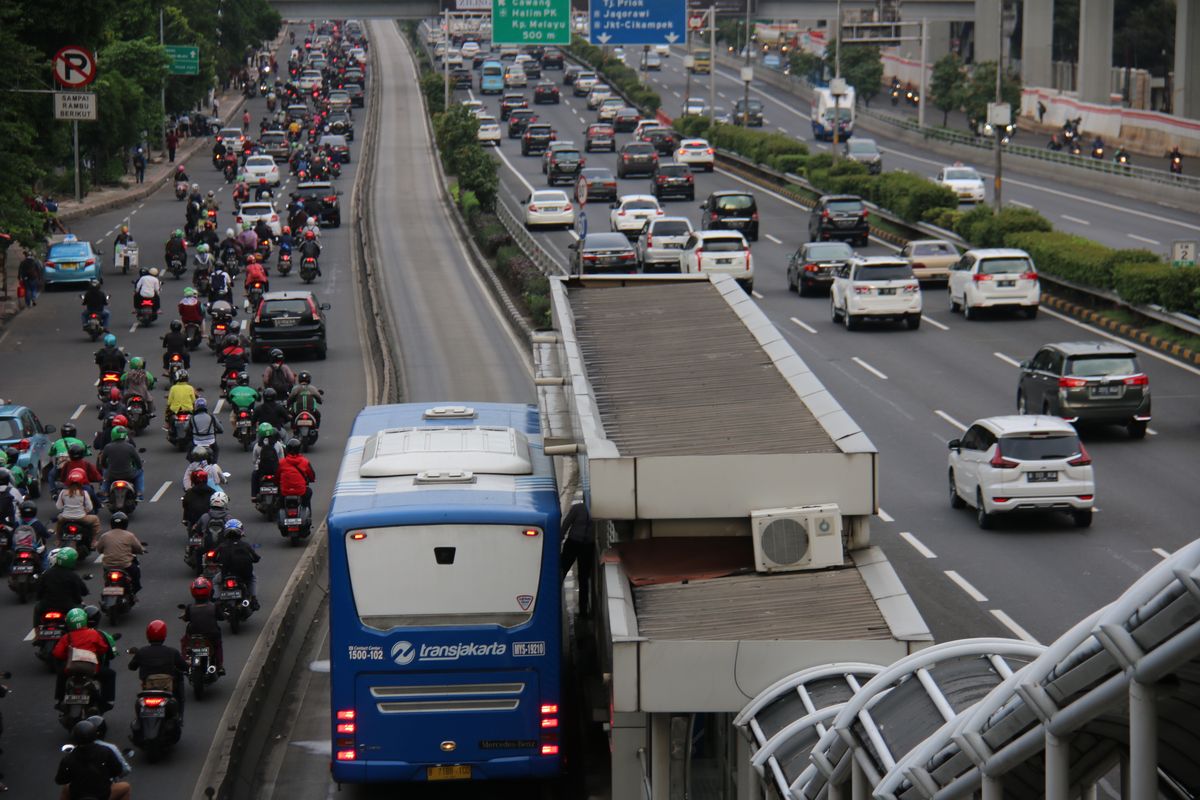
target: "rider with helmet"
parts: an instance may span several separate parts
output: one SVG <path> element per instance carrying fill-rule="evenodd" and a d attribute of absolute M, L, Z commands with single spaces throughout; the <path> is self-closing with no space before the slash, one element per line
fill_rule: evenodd
<path fill-rule="evenodd" d="M 312 375 L 306 371 L 300 371 L 297 377 L 297 383 L 288 396 L 286 401 L 289 411 L 293 417 L 303 411 L 311 412 L 319 426 L 321 418 L 320 408 L 323 392 L 312 385 Z"/>
<path fill-rule="evenodd" d="M 72 521 L 81 523 L 89 529 L 89 538 L 99 530 L 99 519 L 95 513 L 96 507 L 88 485 L 88 473 L 81 469 L 73 468 L 66 472 L 66 487 L 57 496 L 55 504 L 59 511 L 58 516 L 59 521 Z"/>
<path fill-rule="evenodd" d="M 304 238 L 300 245 L 299 251 L 302 258 L 312 257 L 317 267 L 317 274 L 322 275 L 319 265 L 319 257 L 321 253 L 321 248 L 317 236 L 313 230 L 306 228 L 303 234 Z"/>
<path fill-rule="evenodd" d="M 250 597 L 252 609 L 256 610 L 260 607 L 257 598 L 257 581 L 254 572 L 254 564 L 260 560 L 258 553 L 244 541 L 243 523 L 236 519 L 230 519 L 225 525 L 224 540 L 218 549 L 218 561 L 221 567 L 221 578 L 235 577 L 245 586 Z"/>
<path fill-rule="evenodd" d="M 296 382 L 296 376 L 294 372 L 285 362 L 282 350 L 275 348 L 270 351 L 269 356 L 271 363 L 264 371 L 262 381 L 264 389 L 270 388 L 274 389 L 279 397 L 287 399 Z"/>
<path fill-rule="evenodd" d="M 181 483 L 185 490 L 191 487 L 193 475 L 198 471 L 204 471 L 208 476 L 208 484 L 219 492 L 221 486 L 228 482 L 225 474 L 216 459 L 210 447 L 202 445 L 192 447 L 188 454 L 188 465 L 182 477 Z"/>
<path fill-rule="evenodd" d="M 311 484 L 316 480 L 315 472 L 309 461 L 301 452 L 301 442 L 295 438 L 290 438 L 286 444 L 284 458 L 280 461 L 279 478 L 280 494 L 284 497 L 302 497 L 305 507 L 310 507 L 312 492 Z"/>
<path fill-rule="evenodd" d="M 233 201 L 238 205 L 245 203 L 249 201 L 249 190 L 248 186 L 244 180 L 237 182 L 233 190 Z"/>
<path fill-rule="evenodd" d="M 101 555 L 104 569 L 118 569 L 127 573 L 130 578 L 133 592 L 135 596 L 132 600 L 136 603 L 136 595 L 142 589 L 140 565 L 137 556 L 146 552 L 139 538 L 127 528 L 129 517 L 124 512 L 118 511 L 113 514 L 110 521 L 111 529 L 99 536 L 95 543 L 95 551 Z"/>
<path fill-rule="evenodd" d="M 256 426 L 257 438 L 252 452 L 251 495 L 257 496 L 262 475 L 270 475 L 278 473 L 279 466 L 286 453 L 284 447 L 278 437 L 278 427 L 268 422 L 261 422 Z M 268 394 L 274 390 L 267 390 Z"/>
<path fill-rule="evenodd" d="M 225 238 L 221 240 L 217 250 L 221 256 L 221 261 L 224 262 L 227 252 L 232 251 L 236 258 L 240 258 L 243 252 L 242 244 L 236 239 L 234 228 L 227 228 L 225 232 Z"/>
<path fill-rule="evenodd" d="M 136 670 L 144 689 L 150 676 L 169 676 L 172 680 L 172 692 L 178 704 L 179 719 L 182 723 L 185 692 L 185 677 L 188 667 L 179 650 L 166 645 L 167 626 L 164 621 L 156 619 L 147 624 L 146 631 L 147 645 L 137 649 L 133 653 L 128 666 L 129 670 Z"/>
<path fill-rule="evenodd" d="M 185 368 L 190 368 L 190 352 L 186 336 L 183 332 L 183 323 L 179 320 L 171 320 L 169 332 L 163 336 L 162 341 L 164 349 L 162 360 L 162 366 L 165 376 L 169 375 L 169 366 L 173 355 L 179 355 Z M 181 312 L 183 304 L 181 302 L 180 306 Z"/>
<path fill-rule="evenodd" d="M 131 800 L 131 788 L 129 783 L 118 780 L 124 771 L 121 762 L 109 748 L 97 742 L 99 735 L 97 727 L 89 718 L 76 723 L 72 729 L 71 740 L 74 747 L 61 759 L 55 778 L 55 783 L 64 787 L 61 797 L 71 800 L 83 800 L 87 798 L 103 798 L 107 800 Z"/>
<path fill-rule="evenodd" d="M 315 216 L 310 216 L 306 219 L 302 234 L 306 239 L 309 232 L 313 233 L 315 238 L 319 240 L 321 233 L 319 225 Z"/>
<path fill-rule="evenodd" d="M 66 633 L 55 645 L 52 655 L 56 663 L 65 664 L 72 650 L 84 650 L 92 653 L 97 658 L 94 673 L 98 677 L 105 711 L 111 709 L 115 693 L 115 673 L 106 665 L 113 653 L 109 639 L 100 631 L 88 626 L 88 617 L 84 609 L 76 607 L 69 610 L 66 615 Z M 60 670 L 56 683 L 55 696 L 56 701 L 61 701 L 65 684 L 65 672 Z"/>
<path fill-rule="evenodd" d="M 36 627 L 46 611 L 59 611 L 65 613 L 70 609 L 81 606 L 89 591 L 82 579 L 75 571 L 78 555 L 77 551 L 71 547 L 63 547 L 54 552 L 51 565 L 42 573 L 36 585 L 36 601 L 33 613 L 33 623 Z"/>
<path fill-rule="evenodd" d="M 186 325 L 192 324 L 199 327 L 203 325 L 204 308 L 197 289 L 191 285 L 183 289 L 183 297 L 177 307 L 181 324 Z"/>
<path fill-rule="evenodd" d="M 198 577 L 191 583 L 190 592 L 194 602 L 184 607 L 181 617 L 187 624 L 180 648 L 186 651 L 188 636 L 203 636 L 210 642 L 213 665 L 217 667 L 218 675 L 224 675 L 222 636 L 216 605 L 212 603 L 213 589 L 211 581 L 205 577 Z"/>
<path fill-rule="evenodd" d="M 158 277 L 158 268 L 150 268 L 149 270 L 141 269 L 140 276 L 136 282 L 133 301 L 136 309 L 142 299 L 151 299 L 156 312 L 160 307 L 161 282 Z"/>
<path fill-rule="evenodd" d="M 209 497 L 209 508 L 197 521 L 194 527 L 197 533 L 204 537 L 204 546 L 206 550 L 215 547 L 219 544 L 225 523 L 229 519 L 228 504 L 228 495 L 223 491 L 216 491 Z"/>
<path fill-rule="evenodd" d="M 94 313 L 99 315 L 103 328 L 107 331 L 111 315 L 108 308 L 109 296 L 101 287 L 99 280 L 92 279 L 87 290 L 83 294 L 81 304 L 84 309 L 81 313 L 81 324 L 86 324 L 89 315 Z"/>
<path fill-rule="evenodd" d="M 164 250 L 164 263 L 170 263 L 174 258 L 183 263 L 187 261 L 186 242 L 183 229 L 175 229 L 166 243 Z M 190 226 L 194 227 L 199 222 L 199 209 L 195 204 L 189 203 L 188 215 Z M 197 208 L 194 220 L 192 211 L 193 206 Z"/>
<path fill-rule="evenodd" d="M 16 523 L 10 538 L 10 544 L 12 548 L 27 547 L 34 549 L 42 558 L 42 569 L 48 567 L 49 544 L 51 537 L 50 531 L 46 527 L 38 518 L 38 510 L 36 502 L 29 500 L 24 500 L 19 504 Z"/>
<path fill-rule="evenodd" d="M 186 368 L 178 373 L 176 382 L 169 390 L 167 400 L 167 409 L 173 414 L 184 412 L 191 413 L 194 409 L 197 397 L 195 388 L 189 384 L 189 376 Z"/>
<path fill-rule="evenodd" d="M 249 222 L 243 222 L 241 231 L 237 237 L 237 241 L 242 247 L 244 253 L 252 253 L 256 251 L 258 246 L 258 237 L 252 226 Z"/>
<path fill-rule="evenodd" d="M 224 431 L 217 417 L 208 410 L 206 397 L 197 397 L 194 406 L 194 413 L 189 423 L 193 447 L 205 447 L 211 452 L 214 462 L 219 456 L 219 447 L 216 441 L 216 436 Z"/>
<path fill-rule="evenodd" d="M 278 245 L 280 252 L 291 252 L 296 245 L 296 241 L 292 234 L 291 227 L 286 225 L 282 227 L 280 238 L 278 238 Z"/>
<path fill-rule="evenodd" d="M 208 210 L 219 211 L 219 204 L 216 198 L 215 190 L 209 190 L 206 195 L 203 205 L 203 209 L 207 212 Z"/>
<path fill-rule="evenodd" d="M 129 369 L 121 376 L 120 383 L 124 390 L 123 399 L 127 402 L 130 397 L 134 395 L 140 396 L 144 400 L 147 410 L 152 416 L 154 407 L 152 392 L 156 383 L 156 377 L 146 369 L 144 359 L 139 356 L 135 356 L 129 359 L 128 365 Z"/>
<path fill-rule="evenodd" d="M 185 492 L 182 499 L 183 518 L 187 529 L 192 529 L 209 509 L 212 497 L 215 492 L 214 487 L 209 485 L 208 474 L 206 470 L 193 470 L 191 477 L 190 486 Z"/>
<path fill-rule="evenodd" d="M 99 457 L 99 466 L 105 470 L 101 492 L 102 497 L 106 497 L 112 482 L 116 480 L 132 481 L 136 489 L 139 501 L 143 500 L 144 488 L 144 473 L 143 464 L 137 449 L 128 439 L 128 429 L 121 425 L 115 425 L 110 432 L 110 441 L 102 450 Z"/>
<path fill-rule="evenodd" d="M 231 408 L 231 424 L 235 424 L 239 411 L 252 411 L 261 400 L 261 396 L 258 391 L 249 385 L 249 376 L 244 370 L 238 374 L 236 385 L 229 389 L 228 398 Z"/>
<path fill-rule="evenodd" d="M 203 244 L 210 249 L 214 248 L 220 243 L 220 237 L 216 229 L 216 225 L 215 220 L 210 218 L 205 220 L 202 228 L 199 233 L 197 241 L 198 246 Z"/>
<path fill-rule="evenodd" d="M 93 359 L 101 372 L 107 371 L 120 373 L 124 371 L 126 363 L 126 355 L 117 345 L 117 337 L 109 332 L 103 338 L 103 346 L 95 352 Z"/>
<path fill-rule="evenodd" d="M 247 263 L 244 284 L 244 289 L 248 294 L 253 283 L 260 283 L 264 292 L 270 291 L 269 286 L 269 278 L 262 263 L 260 263 L 256 255 L 252 254 L 247 257 Z"/>

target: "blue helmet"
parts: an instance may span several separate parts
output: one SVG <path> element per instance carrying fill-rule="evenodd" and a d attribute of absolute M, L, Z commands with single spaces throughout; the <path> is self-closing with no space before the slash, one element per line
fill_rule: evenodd
<path fill-rule="evenodd" d="M 205 398 L 201 396 L 202 397 L 197 397 L 194 403 L 194 408 L 197 410 L 207 410 L 207 402 Z"/>
<path fill-rule="evenodd" d="M 244 534 L 244 527 L 242 522 L 235 518 L 230 518 L 224 525 L 223 533 L 226 538 L 241 538 Z"/>
<path fill-rule="evenodd" d="M 105 346 L 115 346 L 117 343 L 117 339 L 115 335 L 109 333 L 104 336 L 103 341 Z"/>

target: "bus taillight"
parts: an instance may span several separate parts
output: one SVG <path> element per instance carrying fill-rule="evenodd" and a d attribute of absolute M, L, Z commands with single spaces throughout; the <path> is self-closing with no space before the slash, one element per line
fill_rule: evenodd
<path fill-rule="evenodd" d="M 539 535 L 539 530 L 530 528 L 532 529 L 526 529 L 522 531 L 523 535 L 527 537 L 535 537 Z"/>
<path fill-rule="evenodd" d="M 353 749 L 345 749 L 336 751 L 336 759 L 339 761 L 352 761 L 356 759 L 356 751 Z"/>
<path fill-rule="evenodd" d="M 554 714 L 558 714 L 558 704 L 543 704 L 540 708 L 540 713 L 543 715 Z"/>
<path fill-rule="evenodd" d="M 559 751 L 559 746 L 556 744 L 542 743 L 540 753 L 544 756 L 551 756 L 558 755 Z M 339 758 L 340 760 L 340 753 Z"/>
<path fill-rule="evenodd" d="M 356 712 L 352 708 L 347 710 L 341 710 L 337 711 L 336 718 L 340 721 L 353 721 L 356 717 Z"/>
<path fill-rule="evenodd" d="M 352 722 L 346 723 L 338 723 L 336 726 L 336 732 L 339 734 L 354 734 L 356 731 L 356 724 Z"/>
<path fill-rule="evenodd" d="M 541 721 L 541 727 L 544 729 L 553 729 L 558 727 L 558 717 L 543 717 Z"/>

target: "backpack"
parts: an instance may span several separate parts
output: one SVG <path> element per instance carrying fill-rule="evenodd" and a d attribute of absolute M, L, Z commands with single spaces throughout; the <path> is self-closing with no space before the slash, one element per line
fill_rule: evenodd
<path fill-rule="evenodd" d="M 274 442 L 267 442 L 265 441 L 260 444 L 260 451 L 258 463 L 258 467 L 261 474 L 270 474 L 277 473 L 280 465 L 278 454 L 274 446 Z"/>
<path fill-rule="evenodd" d="M 22 524 L 15 529 L 12 535 L 13 547 L 24 547 L 35 548 L 37 545 L 37 535 L 35 530 L 30 524 Z"/>
<path fill-rule="evenodd" d="M 273 365 L 269 368 L 270 374 L 267 383 L 267 388 L 274 388 L 279 396 L 286 397 L 292 388 L 283 369 Z"/>

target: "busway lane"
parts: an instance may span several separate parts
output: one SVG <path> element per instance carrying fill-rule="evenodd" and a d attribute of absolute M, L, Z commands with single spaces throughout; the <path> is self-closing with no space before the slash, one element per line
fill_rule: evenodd
<path fill-rule="evenodd" d="M 989 599 L 984 609 L 1001 606 L 1044 641 L 1119 592 L 1158 559 L 1154 547 L 1173 549 L 1192 538 L 1181 513 L 1197 430 L 1189 415 L 1198 391 L 1197 374 L 1147 354 L 1141 358 L 1155 390 L 1156 435 L 1144 442 L 1129 442 L 1119 429 L 1085 432 L 1085 441 L 1096 461 L 1101 512 L 1091 530 L 1080 533 L 1055 517 L 1002 523 L 996 532 L 980 532 L 966 512 L 950 512 L 945 499 L 946 441 L 960 433 L 935 411 L 967 423 L 979 417 L 1014 411 L 1017 370 L 1011 362 L 1030 357 L 1042 343 L 1100 336 L 1044 313 L 1035 321 L 998 316 L 973 324 L 949 312 L 944 286 L 930 285 L 924 293 L 926 323 L 915 333 L 877 325 L 855 334 L 831 323 L 828 297 L 799 298 L 786 290 L 786 257 L 806 238 L 807 212 L 783 198 L 756 188 L 763 235 L 753 247 L 756 263 L 755 291 L 762 307 L 881 449 L 882 506 L 896 522 L 878 522 L 875 535 L 908 573 L 904 575 L 939 637 L 1000 632 L 991 613 L 983 615 L 991 627 L 976 627 L 980 615 L 964 613 L 962 589 L 944 579 L 947 568 L 970 577 Z M 545 186 L 538 158 L 521 157 L 513 139 L 501 145 L 503 193 L 515 212 L 528 190 Z M 582 143 L 582 128 L 594 115 L 568 94 L 560 106 L 536 106 L 540 119 L 554 124 L 558 137 Z M 734 175 L 697 174 L 697 203 L 711 189 L 739 187 Z M 538 232 L 533 235 L 566 263 L 570 232 Z M 697 219 L 694 203 L 665 202 L 666 213 Z M 939 558 L 918 556 L 901 531 L 918 536 Z M 647 179 L 619 180 L 620 193 L 645 192 Z M 613 155 L 588 153 L 588 165 L 616 168 Z M 606 207 L 588 220 L 590 230 L 607 230 Z M 1064 580 L 1056 571 L 1074 563 L 1081 566 Z M 864 252 L 882 255 L 890 250 L 874 244 Z M 495 114 L 499 101 L 488 97 L 482 101 Z"/>
<path fill-rule="evenodd" d="M 188 697 L 183 739 L 164 762 L 152 765 L 141 755 L 135 756 L 133 784 L 141 797 L 188 797 L 239 675 L 302 550 L 287 546 L 275 528 L 254 511 L 248 496 L 250 460 L 228 433 L 228 410 L 222 406 L 226 434 L 220 437 L 222 466 L 233 475 L 227 488 L 235 515 L 247 522 L 248 538 L 262 558 L 257 570 L 262 605 L 237 636 L 224 633 L 226 674 L 200 703 Z M 146 464 L 146 499 L 133 516 L 130 528 L 151 546 L 142 562 L 144 588 L 132 613 L 109 631 L 121 633 L 116 707 L 107 716 L 110 740 L 125 747 L 138 683 L 123 649 L 143 645 L 145 624 L 156 617 L 169 623 L 169 642 L 177 644 L 183 628 L 175 605 L 189 600 L 190 571 L 183 562 L 184 537 L 179 521 L 180 480 L 187 461 L 166 443 L 159 416 L 138 439 Z M 35 308 L 12 319 L 0 344 L 5 397 L 32 407 L 44 422 L 58 426 L 72 418 L 86 440 L 96 431 L 94 345 L 79 329 L 79 289 L 47 292 Z M 365 400 L 363 368 L 357 334 L 353 284 L 349 272 L 349 227 L 323 232 L 322 278 L 311 286 L 321 301 L 329 302 L 329 359 L 321 361 L 288 360 L 296 369 L 309 369 L 326 395 L 320 441 L 308 455 L 316 471 L 314 519 L 323 518 L 349 424 Z M 7 632 L 4 669 L 14 674 L 6 683 L 14 690 L 3 702 L 5 733 L 0 765 L 13 797 L 49 796 L 65 733 L 53 708 L 53 679 L 21 639 L 30 629 L 32 605 L 19 605 L 5 586 L 0 597 L 0 627 Z M 176 201 L 169 185 L 142 202 L 74 223 L 79 238 L 103 242 L 104 256 L 111 259 L 111 235 L 126 216 L 140 245 L 142 265 L 161 267 L 162 245 L 171 230 L 183 225 L 183 204 Z M 113 331 L 130 354 L 144 356 L 150 366 L 160 366 L 162 337 L 174 313 L 164 313 L 152 327 L 131 332 L 132 278 L 114 274 L 109 265 L 104 284 L 112 299 Z M 205 147 L 187 165 L 191 177 L 206 192 L 213 188 L 222 202 L 218 223 L 222 231 L 232 220 L 228 186 L 212 167 Z M 217 403 L 219 368 L 204 346 L 193 355 L 192 378 L 212 404 Z M 188 280 L 165 279 L 163 309 L 174 309 Z M 102 580 L 99 565 L 89 564 L 79 572 L 92 575 L 89 601 L 98 602 Z M 272 289 L 301 287 L 295 273 L 287 279 L 272 275 Z M 255 128 L 266 102 L 258 97 L 249 104 Z M 354 178 L 356 158 L 337 183 L 346 191 Z M 40 519 L 50 518 L 50 500 L 39 499 Z M 250 368 L 256 384 L 261 376 L 262 364 Z M 160 413 L 165 399 L 161 390 L 154 393 Z"/>

